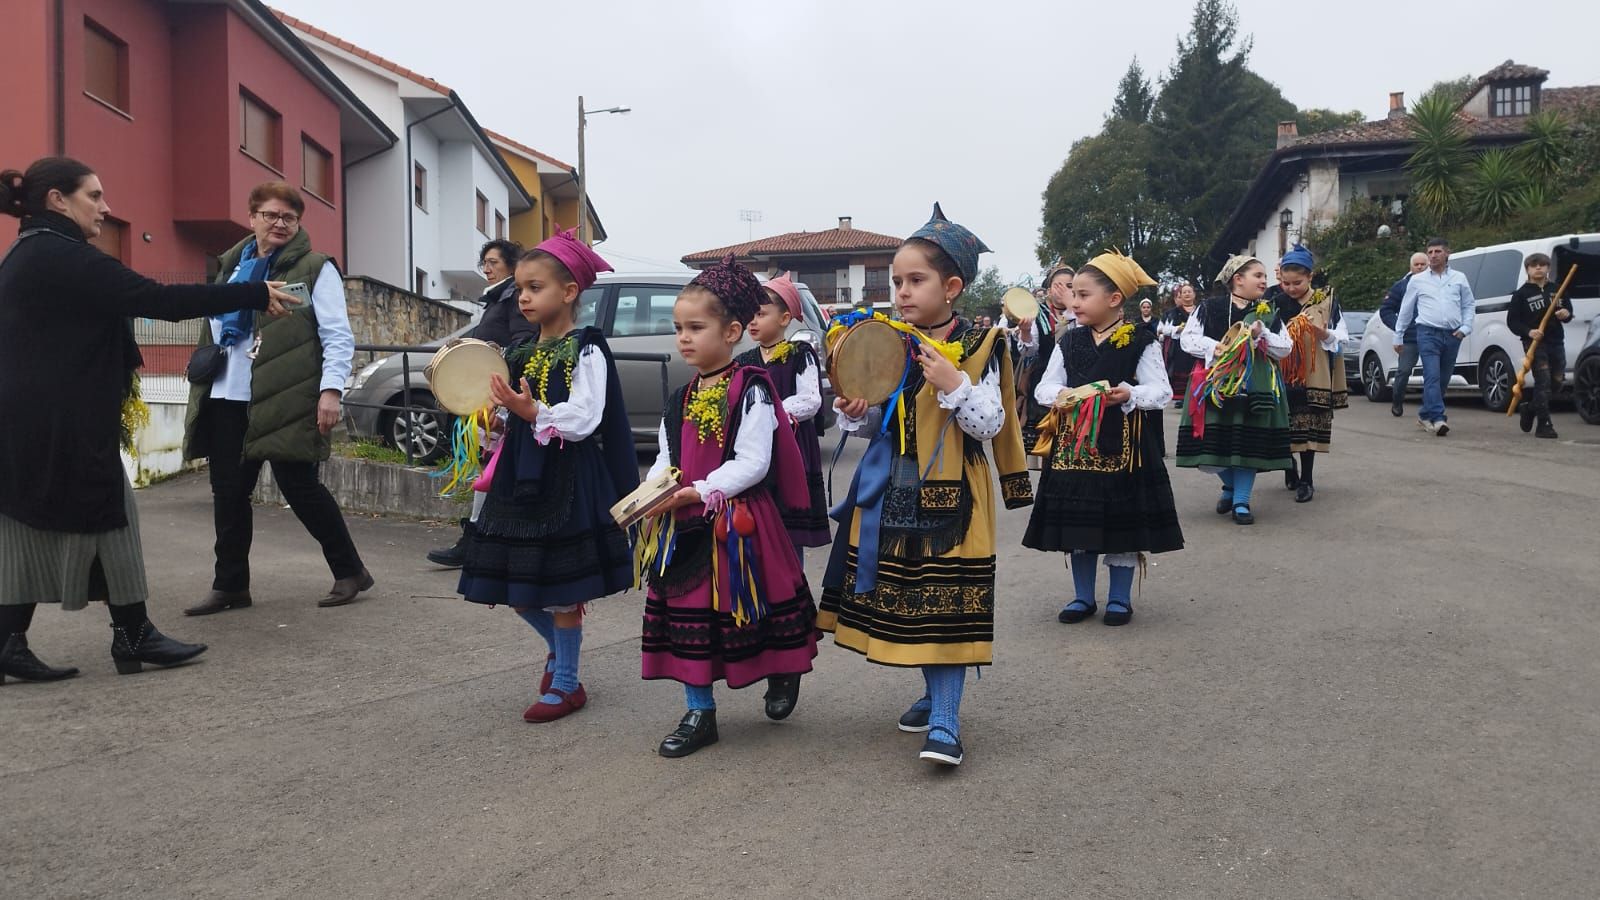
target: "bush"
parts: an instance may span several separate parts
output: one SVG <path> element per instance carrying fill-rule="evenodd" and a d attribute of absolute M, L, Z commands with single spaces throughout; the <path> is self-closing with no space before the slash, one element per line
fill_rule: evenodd
<path fill-rule="evenodd" d="M 1327 228 L 1307 235 L 1305 243 L 1318 255 L 1318 268 L 1327 274 L 1330 285 L 1344 308 L 1355 310 L 1377 309 L 1388 288 L 1406 273 L 1409 255 L 1419 249 L 1426 238 L 1415 231 L 1408 235 L 1377 236 L 1380 227 L 1389 224 L 1390 216 L 1385 206 L 1371 200 L 1359 199 L 1353 201 L 1342 215 Z"/>

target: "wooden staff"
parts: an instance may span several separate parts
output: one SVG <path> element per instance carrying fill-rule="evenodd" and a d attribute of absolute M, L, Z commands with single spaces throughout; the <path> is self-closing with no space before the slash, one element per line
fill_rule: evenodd
<path fill-rule="evenodd" d="M 1576 272 L 1577 265 L 1573 264 L 1564 278 L 1542 318 L 1539 328 L 1540 336 L 1532 340 L 1527 351 L 1519 372 L 1512 386 L 1512 394 L 1506 414 L 1508 417 L 1514 414 L 1521 399 L 1523 391 L 1523 382 L 1531 369 L 1535 355 L 1552 315 L 1560 306 L 1563 298 Z"/>

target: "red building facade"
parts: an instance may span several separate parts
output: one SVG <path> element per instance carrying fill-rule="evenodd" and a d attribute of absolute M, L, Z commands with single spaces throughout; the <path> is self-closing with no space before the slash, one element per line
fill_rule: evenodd
<path fill-rule="evenodd" d="M 39 156 L 61 154 L 81 159 L 101 176 L 112 220 L 98 243 L 133 268 L 161 280 L 190 281 L 206 276 L 212 258 L 248 233 L 248 191 L 262 181 L 283 180 L 298 187 L 307 199 L 303 225 L 318 250 L 343 258 L 342 168 L 346 153 L 392 144 L 395 137 L 256 0 L 220 0 L 200 3 L 157 0 L 21 0 L 12 21 L 20 31 L 8 36 L 8 126 L 0 131 L 0 166 L 22 168 Z M 0 219 L 0 246 L 15 236 L 16 220 Z"/>

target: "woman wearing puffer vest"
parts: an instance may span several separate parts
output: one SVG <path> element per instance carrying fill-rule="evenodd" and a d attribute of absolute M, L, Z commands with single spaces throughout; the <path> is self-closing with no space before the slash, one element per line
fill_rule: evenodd
<path fill-rule="evenodd" d="M 311 250 L 311 238 L 299 224 L 306 205 L 299 192 L 285 182 L 259 184 L 249 195 L 251 236 L 222 255 L 218 282 L 279 281 L 306 285 L 312 301 L 282 321 L 264 322 L 243 313 L 211 317 L 200 345 L 221 347 L 223 363 L 211 381 L 192 384 L 184 438 L 184 459 L 208 458 L 215 519 L 215 569 L 212 590 L 184 614 L 203 615 L 250 606 L 251 495 L 263 464 L 271 463 L 274 481 L 298 519 L 320 546 L 335 582 L 318 607 L 347 605 L 375 583 L 362 562 L 335 500 L 319 479 L 318 467 L 330 454 L 329 432 L 340 421 L 342 392 L 351 370 L 354 342 L 347 314 L 342 277 L 331 258 Z"/>

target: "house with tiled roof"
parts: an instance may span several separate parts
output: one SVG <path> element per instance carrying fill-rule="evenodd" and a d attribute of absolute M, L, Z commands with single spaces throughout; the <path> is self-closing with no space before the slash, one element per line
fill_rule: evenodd
<path fill-rule="evenodd" d="M 851 305 L 866 303 L 884 304 L 890 301 L 890 265 L 895 251 L 902 242 L 901 238 L 855 228 L 850 216 L 841 216 L 836 228 L 814 232 L 800 231 L 692 253 L 682 257 L 681 263 L 692 268 L 704 268 L 731 254 L 755 271 L 774 276 L 786 271 L 796 271 L 798 280 L 805 283 L 822 304 Z"/>
<path fill-rule="evenodd" d="M 1209 251 L 1218 262 L 1235 253 L 1250 253 L 1269 260 L 1277 258 L 1305 233 L 1330 225 L 1354 198 L 1371 198 L 1388 206 L 1396 228 L 1403 228 L 1410 183 L 1403 166 L 1415 148 L 1403 94 L 1391 93 L 1388 115 L 1383 119 L 1304 136 L 1298 135 L 1294 121 L 1278 125 L 1277 148 L 1254 180 Z M 1513 146 L 1525 139 L 1528 117 L 1543 110 L 1557 110 L 1573 119 L 1583 112 L 1600 108 L 1600 86 L 1544 87 L 1549 71 L 1508 60 L 1480 77 L 1456 113 L 1473 150 Z"/>
<path fill-rule="evenodd" d="M 510 215 L 509 237 L 526 247 L 531 247 L 561 230 L 576 229 L 578 225 L 579 190 L 576 167 L 495 131 L 486 129 L 486 133 L 533 200 L 529 209 Z M 594 209 L 591 197 L 586 207 L 591 243 L 605 241 L 607 234 Z"/>
<path fill-rule="evenodd" d="M 276 16 L 401 139 L 390 148 L 346 161 L 343 169 L 348 199 L 347 269 L 471 311 L 485 285 L 476 265 L 481 244 L 491 238 L 508 236 L 511 218 L 533 208 L 533 199 L 460 96 L 442 83 L 278 10 Z"/>

